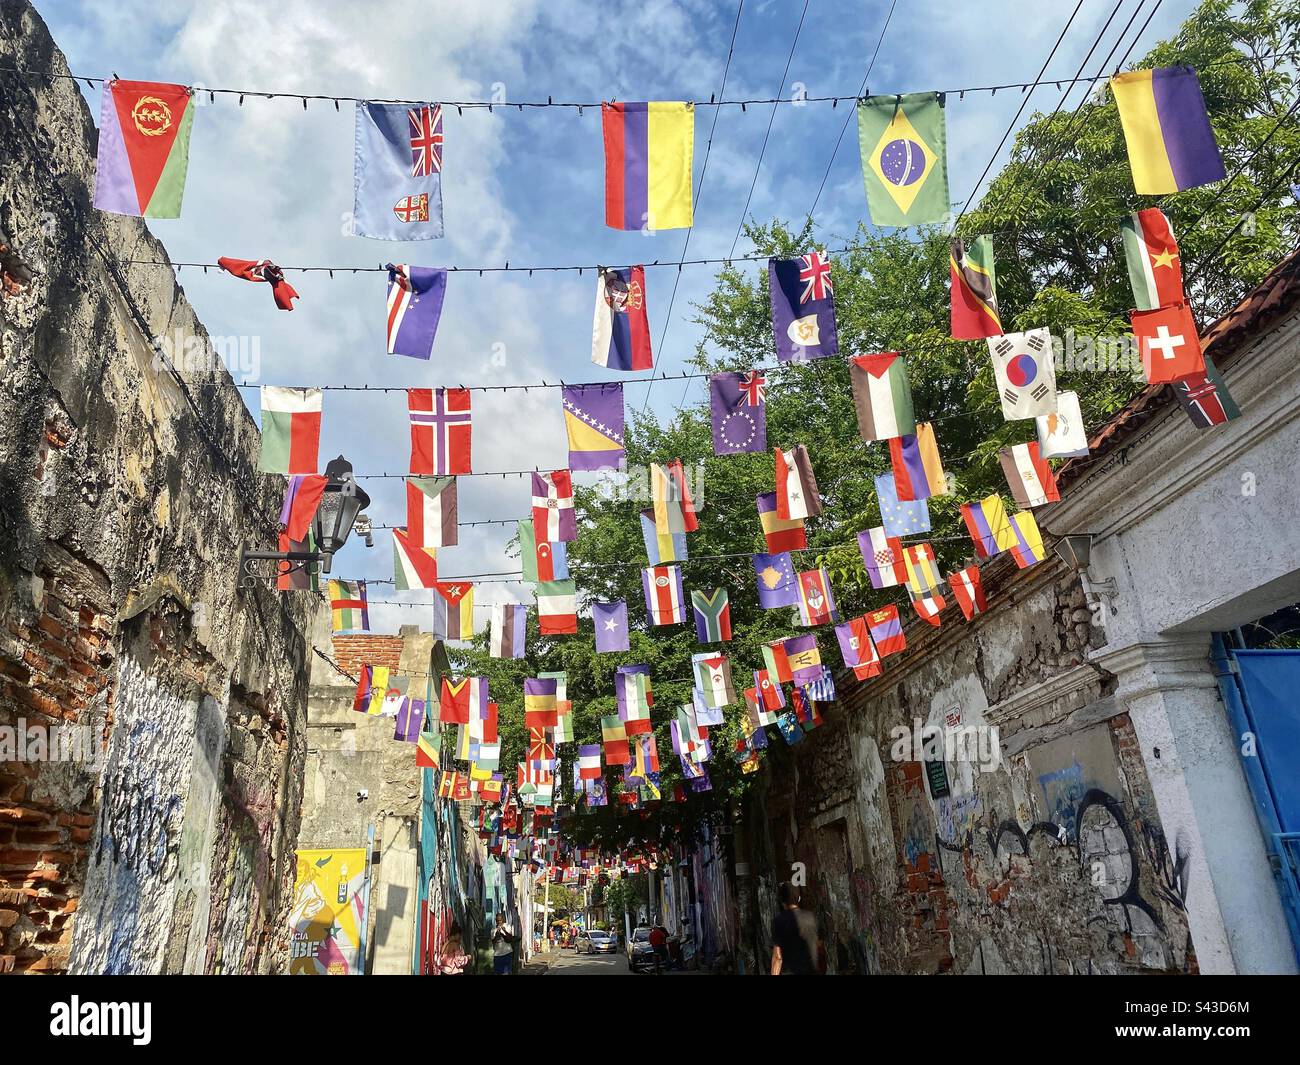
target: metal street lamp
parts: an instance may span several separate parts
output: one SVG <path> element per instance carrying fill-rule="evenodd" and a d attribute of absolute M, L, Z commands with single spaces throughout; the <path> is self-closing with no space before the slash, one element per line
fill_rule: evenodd
<path fill-rule="evenodd" d="M 1100 580 L 1092 578 L 1088 574 L 1091 558 L 1091 549 L 1094 537 L 1090 532 L 1062 535 L 1054 545 L 1055 554 L 1079 576 L 1083 584 L 1086 597 L 1091 601 L 1099 597 L 1107 600 L 1112 615 L 1119 613 L 1113 601 L 1118 597 L 1117 581 L 1113 576 Z"/>
<path fill-rule="evenodd" d="M 352 465 L 341 455 L 328 463 L 325 470 L 327 480 L 312 525 L 315 551 L 264 552 L 241 549 L 240 562 L 240 584 L 246 587 L 255 586 L 259 580 L 312 567 L 313 563 L 319 563 L 318 572 L 330 573 L 333 556 L 343 547 L 354 528 L 366 538 L 367 546 L 373 546 L 370 521 L 361 511 L 372 501 L 354 479 Z M 273 563 L 269 568 L 262 564 Z"/>

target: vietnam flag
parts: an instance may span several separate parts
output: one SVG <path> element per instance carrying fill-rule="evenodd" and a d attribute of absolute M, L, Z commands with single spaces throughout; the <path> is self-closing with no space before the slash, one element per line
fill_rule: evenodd
<path fill-rule="evenodd" d="M 1142 361 L 1145 376 L 1149 384 L 1173 383 L 1183 378 L 1205 374 L 1205 365 L 1199 337 L 1191 311 L 1186 303 L 1180 302 L 1169 306 L 1147 311 L 1134 311 L 1131 315 L 1131 323 Z"/>

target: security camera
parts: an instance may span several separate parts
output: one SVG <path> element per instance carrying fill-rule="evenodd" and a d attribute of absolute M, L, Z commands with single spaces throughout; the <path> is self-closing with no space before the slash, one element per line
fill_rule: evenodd
<path fill-rule="evenodd" d="M 368 799 L 368 789 L 358 789 L 356 793 L 357 801 L 360 802 Z"/>

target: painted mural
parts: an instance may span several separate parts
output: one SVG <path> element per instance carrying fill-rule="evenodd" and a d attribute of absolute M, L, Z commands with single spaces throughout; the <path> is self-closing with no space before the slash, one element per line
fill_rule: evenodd
<path fill-rule="evenodd" d="M 362 937 L 366 923 L 366 852 L 364 848 L 334 850 L 298 850 L 294 901 L 290 914 L 291 941 L 289 971 L 290 975 L 359 975 L 363 970 Z"/>

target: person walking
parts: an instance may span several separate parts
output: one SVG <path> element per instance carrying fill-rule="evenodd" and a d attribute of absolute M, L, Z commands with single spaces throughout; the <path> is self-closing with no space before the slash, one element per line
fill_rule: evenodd
<path fill-rule="evenodd" d="M 773 946 L 770 975 L 811 975 L 817 973 L 816 962 L 819 952 L 819 944 L 815 917 L 810 911 L 800 909 L 800 889 L 789 882 L 782 882 L 778 888 L 778 899 L 781 907 L 773 921 L 772 930 Z"/>
<path fill-rule="evenodd" d="M 503 913 L 499 911 L 496 916 L 495 926 L 491 939 L 493 958 L 493 970 L 495 975 L 508 975 L 512 973 L 515 939 Z"/>

